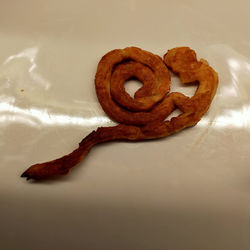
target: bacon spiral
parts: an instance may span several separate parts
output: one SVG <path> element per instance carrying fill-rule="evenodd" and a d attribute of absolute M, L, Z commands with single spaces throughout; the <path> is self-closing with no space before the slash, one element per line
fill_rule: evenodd
<path fill-rule="evenodd" d="M 95 144 L 117 140 L 124 140 L 137 141 L 147 139 L 154 139 L 164 137 L 196 124 L 207 111 L 216 92 L 218 81 L 218 75 L 203 58 L 199 62 L 196 57 L 196 53 L 188 47 L 180 47 L 169 50 L 164 56 L 163 60 L 158 56 L 135 47 L 129 47 L 124 49 L 119 49 L 111 51 L 102 57 L 98 65 L 95 81 L 96 91 L 98 99 L 103 109 L 110 118 L 121 124 L 111 127 L 100 127 L 91 133 L 81 141 L 78 148 L 71 153 L 58 159 L 40 164 L 36 164 L 27 169 L 21 176 L 30 179 L 42 179 L 57 175 L 63 175 L 68 173 L 70 169 L 82 161 L 89 151 Z M 198 82 L 198 87 L 193 97 L 188 97 L 178 92 L 169 93 L 170 87 L 170 76 L 168 68 L 179 75 L 180 79 L 183 84 L 194 82 Z M 134 99 L 125 91 L 124 82 L 134 76 L 144 84 L 135 94 Z M 167 122 L 166 119 L 172 111 L 177 108 L 183 113 Z"/>

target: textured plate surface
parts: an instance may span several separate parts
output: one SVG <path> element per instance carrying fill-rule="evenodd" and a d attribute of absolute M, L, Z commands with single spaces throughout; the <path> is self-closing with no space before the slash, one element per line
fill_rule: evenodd
<path fill-rule="evenodd" d="M 14 0 L 2 1 L 0 11 L 0 201 L 0 248 L 13 250 L 82 249 L 136 250 L 143 249 L 157 250 L 210 249 L 222 250 L 237 249 L 245 250 L 250 249 L 250 100 L 250 64 L 249 1 L 201 1 L 189 0 L 171 1 L 113 0 L 101 1 Z M 219 87 L 215 98 L 208 112 L 198 125 L 167 138 L 156 141 L 136 143 L 115 142 L 95 147 L 84 161 L 66 177 L 42 182 L 28 182 L 18 176 L 30 165 L 59 157 L 72 151 L 85 135 L 100 126 L 109 126 L 113 124 L 100 107 L 95 93 L 94 78 L 97 65 L 102 55 L 115 48 L 137 46 L 162 56 L 169 49 L 183 45 L 192 47 L 199 57 L 206 58 L 219 74 Z M 182 87 L 174 76 L 172 89 L 191 95 L 196 87 Z M 131 92 L 137 85 L 131 81 L 128 86 Z"/>

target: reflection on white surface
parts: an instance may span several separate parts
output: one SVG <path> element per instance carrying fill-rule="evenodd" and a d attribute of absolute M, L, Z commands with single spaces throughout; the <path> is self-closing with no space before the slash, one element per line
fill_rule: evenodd
<path fill-rule="evenodd" d="M 227 86 L 223 86 L 220 88 L 222 93 L 224 97 L 237 97 L 238 95 L 238 88 L 239 87 L 235 86 L 235 84 L 234 84 Z"/>
<path fill-rule="evenodd" d="M 65 114 L 61 114 L 49 112 L 47 109 L 42 109 L 33 107 L 29 109 L 20 108 L 10 103 L 4 102 L 6 103 L 0 103 L 0 122 L 10 123 L 11 122 L 18 122 L 25 123 L 32 126 L 44 125 L 53 126 L 62 126 L 66 125 L 83 126 L 101 126 L 105 125 L 110 122 L 110 118 L 103 116 L 93 116 L 88 118 L 77 116 L 72 116 Z M 250 128 L 250 105 L 245 105 L 238 110 L 229 110 L 222 112 L 224 114 L 218 115 L 212 122 L 209 117 L 203 117 L 197 125 L 202 127 L 206 126 L 211 125 L 215 128 Z"/>
<path fill-rule="evenodd" d="M 230 58 L 229 60 L 228 58 L 228 63 L 232 71 L 233 70 L 237 71 L 240 70 L 250 70 L 250 64 L 248 62 L 244 61 L 237 60 L 234 58 Z"/>
<path fill-rule="evenodd" d="M 36 47 L 32 47 L 34 48 L 29 48 L 24 50 L 17 54 L 9 56 L 4 62 L 4 64 L 6 64 L 13 60 L 13 59 L 20 58 L 26 58 L 30 60 L 28 61 L 30 61 L 32 65 L 31 67 L 35 66 L 36 68 L 35 59 L 36 55 L 37 57 L 38 48 Z M 29 72 L 32 71 L 31 69 Z"/>
<path fill-rule="evenodd" d="M 244 105 L 241 109 L 237 110 L 232 110 L 226 111 L 224 115 L 221 115 L 217 117 L 215 122 L 215 126 L 221 128 L 227 127 L 244 128 L 248 128 L 250 125 L 250 106 L 248 105 Z"/>
<path fill-rule="evenodd" d="M 238 81 L 239 83 L 238 75 L 238 71 L 240 68 L 240 62 L 234 59 L 229 59 L 228 62 L 230 70 L 231 76 L 232 76 L 232 80 L 234 88 L 236 91 L 237 94 L 238 86 Z M 231 89 L 232 91 L 232 88 Z"/>
<path fill-rule="evenodd" d="M 244 105 L 243 107 L 238 110 L 230 110 L 224 111 L 222 115 L 217 115 L 215 119 L 213 120 L 212 120 L 208 117 L 203 117 L 199 123 L 198 122 L 197 126 L 204 127 L 211 125 L 215 128 L 219 129 L 224 128 L 241 128 L 250 129 L 250 105 Z"/>
<path fill-rule="evenodd" d="M 31 78 L 41 85 L 45 87 L 46 90 L 48 90 L 51 84 L 50 83 L 50 82 L 40 75 L 34 72 L 34 71 L 37 67 L 36 61 L 35 61 L 38 54 L 39 48 L 37 47 L 33 47 L 26 49 L 17 54 L 9 56 L 4 62 L 3 64 L 5 65 L 16 59 L 20 58 L 24 58 L 28 59 L 31 65 L 28 70 L 29 74 L 30 74 Z"/>
<path fill-rule="evenodd" d="M 110 120 L 109 118 L 101 116 L 95 116 L 86 118 L 77 116 L 72 116 L 65 114 L 58 114 L 49 112 L 47 109 L 41 109 L 33 107 L 29 109 L 25 109 L 17 107 L 10 103 L 0 103 L 0 122 L 4 122 L 6 124 L 13 122 L 18 122 L 25 123 L 32 126 L 46 125 L 49 126 L 65 126 L 69 125 L 80 126 L 100 126 L 108 123 Z"/>
<path fill-rule="evenodd" d="M 231 69 L 234 70 L 238 70 L 240 67 L 240 62 L 233 58 L 229 58 L 231 59 L 228 59 L 228 63 Z"/>

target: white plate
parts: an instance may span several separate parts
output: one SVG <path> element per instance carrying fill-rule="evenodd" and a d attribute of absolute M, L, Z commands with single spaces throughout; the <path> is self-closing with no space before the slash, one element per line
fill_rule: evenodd
<path fill-rule="evenodd" d="M 249 1 L 198 1 L 192 0 L 170 1 L 144 1 L 140 0 L 120 1 L 88 1 L 15 0 L 2 1 L 0 11 L 0 205 L 0 249 L 37 249 L 125 249 L 169 249 L 173 250 L 182 249 L 250 249 L 250 153 L 250 64 Z M 183 45 L 192 47 L 200 57 L 206 58 L 219 74 L 219 88 L 209 111 L 198 125 L 163 140 L 137 143 L 115 142 L 95 147 L 84 161 L 67 176 L 54 181 L 28 182 L 18 176 L 31 164 L 50 160 L 71 152 L 85 135 L 100 126 L 108 126 L 112 124 L 100 107 L 95 93 L 94 78 L 97 64 L 102 55 L 115 48 L 123 48 L 127 46 L 137 46 L 162 56 L 168 49 Z M 175 88 L 190 94 L 193 90 L 178 86 L 178 80 L 174 79 Z"/>

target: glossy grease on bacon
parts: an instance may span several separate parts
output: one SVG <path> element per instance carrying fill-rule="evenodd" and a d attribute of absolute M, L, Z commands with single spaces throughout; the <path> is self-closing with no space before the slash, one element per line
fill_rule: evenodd
<path fill-rule="evenodd" d="M 203 58 L 199 62 L 196 57 L 196 53 L 188 47 L 180 47 L 169 50 L 164 56 L 163 60 L 158 56 L 135 47 L 127 47 L 129 48 L 113 50 L 103 56 L 98 65 L 95 80 L 96 92 L 101 106 L 110 118 L 120 123 L 119 125 L 111 127 L 99 127 L 83 139 L 78 148 L 71 153 L 58 159 L 40 164 L 36 164 L 27 169 L 21 176 L 30 179 L 44 179 L 54 176 L 67 174 L 71 168 L 81 162 L 95 144 L 111 141 L 120 140 L 141 141 L 139 140 L 162 138 L 188 127 L 195 125 L 207 111 L 216 92 L 218 81 L 218 75 Z M 193 97 L 188 97 L 178 92 L 168 93 L 170 89 L 170 77 L 168 68 L 179 75 L 181 82 L 185 84 L 197 82 L 198 87 Z M 133 76 L 144 84 L 135 94 L 134 98 L 130 97 L 125 91 L 124 83 Z M 178 116 L 173 118 L 169 121 L 165 121 L 169 114 L 177 108 L 183 112 Z"/>

